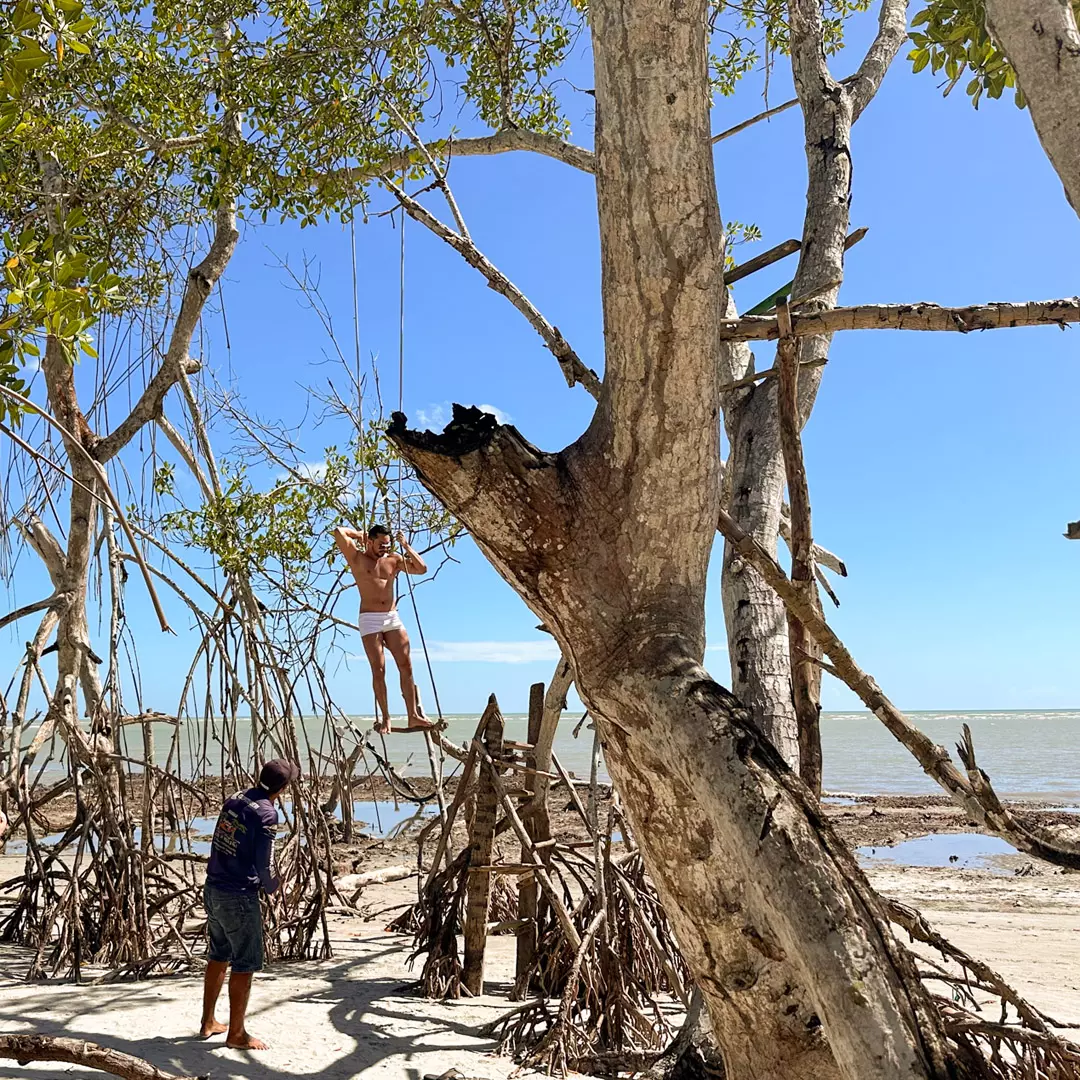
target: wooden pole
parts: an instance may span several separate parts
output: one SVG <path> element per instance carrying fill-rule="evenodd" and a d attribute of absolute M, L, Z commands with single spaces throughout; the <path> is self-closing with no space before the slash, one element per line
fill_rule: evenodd
<path fill-rule="evenodd" d="M 512 1000 L 523 1000 L 528 996 L 530 977 L 535 961 L 538 933 L 537 917 L 539 888 L 534 875 L 518 883 L 518 917 L 521 924 L 517 934 L 515 982 Z M 545 684 L 541 682 L 531 685 L 530 693 L 527 742 L 533 747 L 526 752 L 526 765 L 533 770 L 538 769 L 536 750 L 540 737 L 544 713 Z M 534 844 L 549 839 L 550 828 L 545 798 L 524 823 L 527 831 Z M 525 775 L 525 787 L 534 797 L 537 793 L 538 778 L 534 772 Z M 530 860 L 530 852 L 523 847 L 521 857 L 522 864 Z"/>
<path fill-rule="evenodd" d="M 484 960 L 491 887 L 491 875 L 487 873 L 469 874 L 467 890 L 462 984 L 470 994 L 477 996 L 483 993 Z M 474 814 L 471 832 L 469 866 L 484 867 L 490 865 L 499 799 L 493 774 L 488 770 L 480 769 L 478 777 Z M 503 750 L 504 722 L 495 697 L 491 695 L 485 712 L 487 719 L 481 738 L 487 757 L 496 762 L 501 758 Z"/>

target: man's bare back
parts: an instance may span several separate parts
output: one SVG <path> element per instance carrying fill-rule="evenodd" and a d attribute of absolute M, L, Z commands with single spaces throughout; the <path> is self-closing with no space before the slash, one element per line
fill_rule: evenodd
<path fill-rule="evenodd" d="M 384 645 L 392 654 L 400 674 L 401 688 L 407 711 L 409 729 L 419 729 L 433 726 L 425 717 L 413 676 L 408 635 L 397 612 L 394 583 L 399 573 L 424 574 L 428 570 L 423 560 L 411 547 L 402 533 L 397 536 L 405 554 L 395 554 L 391 549 L 389 530 L 382 526 L 374 526 L 369 534 L 350 528 L 337 528 L 333 535 L 348 564 L 361 597 L 359 625 L 365 651 L 372 668 L 373 684 L 379 716 L 374 729 L 382 734 L 390 731 L 390 722 L 385 677 Z"/>

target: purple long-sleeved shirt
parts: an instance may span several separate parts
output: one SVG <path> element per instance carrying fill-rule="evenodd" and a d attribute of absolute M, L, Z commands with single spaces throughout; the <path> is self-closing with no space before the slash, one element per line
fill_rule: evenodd
<path fill-rule="evenodd" d="M 207 873 L 207 883 L 223 891 L 235 893 L 257 893 L 260 887 L 267 893 L 275 892 L 279 882 L 270 869 L 273 839 L 279 815 L 265 790 L 255 787 L 226 801 L 220 814 L 213 837 Z"/>

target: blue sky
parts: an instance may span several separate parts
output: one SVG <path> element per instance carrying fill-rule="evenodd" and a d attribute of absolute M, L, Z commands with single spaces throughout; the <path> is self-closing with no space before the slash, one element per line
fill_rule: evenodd
<path fill-rule="evenodd" d="M 857 658 L 900 706 L 911 709 L 1047 708 L 1080 706 L 1080 544 L 1062 539 L 1065 523 L 1080 516 L 1075 408 L 1080 393 L 1079 330 L 1029 329 L 967 335 L 867 332 L 838 335 L 805 440 L 817 539 L 844 557 L 851 577 L 836 584 L 843 605 L 831 620 Z M 855 130 L 852 226 L 868 226 L 868 237 L 849 254 L 841 303 L 931 301 L 944 304 L 1055 298 L 1076 292 L 1080 225 L 1037 141 L 1028 115 L 1003 100 L 974 111 L 959 91 L 945 100 L 928 72 L 915 77 L 901 59 Z M 454 401 L 490 405 L 507 415 L 533 443 L 555 450 L 575 438 L 587 424 L 593 401 L 579 388 L 568 390 L 554 361 L 522 318 L 446 245 L 411 222 L 406 233 L 405 412 L 434 419 Z M 603 368 L 595 201 L 591 178 L 550 160 L 518 154 L 453 162 L 451 181 L 475 241 L 568 338 L 588 364 Z M 322 290 L 346 336 L 352 333 L 352 284 L 348 228 L 333 224 L 301 231 L 291 225 L 248 227 L 223 285 L 232 348 L 226 351 L 219 315 L 208 319 L 207 366 L 232 377 L 258 413 L 292 427 L 304 416 L 303 386 L 320 380 L 324 339 L 313 319 L 284 288 L 277 259 L 314 259 L 321 269 Z M 508 712 L 525 708 L 529 683 L 549 676 L 556 652 L 532 615 L 467 541 L 456 552 L 461 561 L 417 593 L 444 711 L 478 711 L 493 690 Z M 717 172 L 723 216 L 760 225 L 765 240 L 738 252 L 740 259 L 800 233 L 805 180 L 800 114 L 794 109 L 717 146 Z M 397 378 L 397 234 L 385 217 L 357 227 L 361 341 Z M 191 635 L 160 636 L 134 580 L 128 614 L 140 634 L 140 661 L 154 707 L 172 709 L 191 647 Z M 710 579 L 707 665 L 724 682 L 727 676 L 717 547 Z M 370 713 L 371 696 L 365 664 L 340 665 L 333 684 L 346 709 Z M 750 79 L 736 96 L 716 104 L 716 131 L 761 111 L 760 84 Z M 791 260 L 737 285 L 739 307 L 751 306 L 792 275 Z M 575 141 L 591 144 L 590 96 L 569 96 Z M 864 19 L 852 30 L 852 47 L 831 62 L 838 77 L 852 71 L 869 23 Z M 0 631 L 0 662 L 13 669 L 28 629 Z M 790 97 L 790 76 L 781 59 L 769 85 L 771 104 Z M 825 708 L 851 708 L 853 696 L 826 678 Z M 586 57 L 578 57 L 567 76 L 578 85 L 592 85 Z M 318 461 L 327 434 L 307 428 L 312 461 Z M 19 599 L 33 598 L 36 572 L 28 564 Z M 758 368 L 769 366 L 772 345 L 760 347 Z"/>

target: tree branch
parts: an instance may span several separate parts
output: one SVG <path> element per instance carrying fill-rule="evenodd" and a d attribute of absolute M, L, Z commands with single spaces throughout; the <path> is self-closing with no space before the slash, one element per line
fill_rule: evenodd
<path fill-rule="evenodd" d="M 485 277 L 490 288 L 506 297 L 538 333 L 557 360 L 569 387 L 580 383 L 593 398 L 599 398 L 601 382 L 596 373 L 584 364 L 557 328 L 550 324 L 524 295 L 476 246 L 471 239 L 454 231 L 429 212 L 424 206 L 407 194 L 391 180 L 383 180 L 408 214 L 452 246 L 465 260 Z"/>
<path fill-rule="evenodd" d="M 844 330 L 887 329 L 923 331 L 951 331 L 964 333 L 981 330 L 1048 325 L 1063 326 L 1080 321 L 1080 297 L 1024 303 L 995 303 L 962 307 L 942 307 L 929 303 L 840 307 L 816 313 L 792 314 L 793 336 L 800 337 L 833 333 Z M 721 340 L 774 340 L 779 337 L 776 316 L 745 316 L 739 319 L 722 322 L 719 334 Z"/>
<path fill-rule="evenodd" d="M 879 26 L 877 34 L 854 77 L 847 83 L 852 102 L 852 121 L 856 121 L 876 94 L 893 60 L 907 38 L 906 21 L 907 0 L 882 0 L 879 15 Z"/>
<path fill-rule="evenodd" d="M 56 603 L 60 599 L 59 594 L 53 593 L 48 597 L 14 610 L 0 618 L 0 630 L 28 615 L 47 609 Z"/>
<path fill-rule="evenodd" d="M 38 555 L 44 563 L 54 587 L 61 587 L 63 580 L 65 561 L 64 553 L 59 543 L 46 526 L 36 515 L 32 514 L 29 519 L 29 524 L 25 524 L 16 517 L 14 523 L 28 544 Z"/>
<path fill-rule="evenodd" d="M 595 170 L 595 161 L 593 152 L 553 136 L 539 134 L 515 128 L 506 128 L 491 135 L 468 138 L 448 138 L 427 144 L 429 153 L 449 157 L 488 156 L 517 151 L 529 151 L 553 158 L 591 175 Z M 414 147 L 389 155 L 378 163 L 347 167 L 331 171 L 320 179 L 324 181 L 347 181 L 360 182 L 383 179 L 415 166 L 427 164 L 425 153 Z"/>
<path fill-rule="evenodd" d="M 164 399 L 170 389 L 185 375 L 199 371 L 200 363 L 189 356 L 190 345 L 206 302 L 234 252 L 238 238 L 235 214 L 235 198 L 225 198 L 217 211 L 215 234 L 209 250 L 203 260 L 189 271 L 183 297 L 164 360 L 129 414 L 112 433 L 99 441 L 94 448 L 94 456 L 104 464 L 125 446 L 144 425 L 160 416 Z"/>
<path fill-rule="evenodd" d="M 155 135 L 111 106 L 94 97 L 89 98 L 78 92 L 73 95 L 89 111 L 97 112 L 100 116 L 135 135 L 146 145 L 136 148 L 135 152 L 150 151 L 161 157 L 203 145 L 206 141 L 206 135 L 193 135 L 170 138 L 163 138 Z"/>
<path fill-rule="evenodd" d="M 987 0 L 985 6 L 988 29 L 994 41 L 1005 54 L 1014 70 L 1040 141 L 1063 186 L 1070 205 L 1080 215 L 1080 141 L 1077 137 L 1077 117 L 1080 112 L 1080 32 L 1072 5 L 1064 0 Z"/>
<path fill-rule="evenodd" d="M 0 384 L 0 393 L 29 410 L 35 412 L 64 436 L 68 447 L 83 456 L 95 472 L 97 479 L 113 508 L 131 546 L 152 601 L 162 632 L 172 632 L 152 582 L 149 571 L 139 549 L 130 525 L 110 484 L 104 468 L 69 430 L 47 411 L 22 395 Z M 101 499 L 94 491 L 90 493 L 96 498 Z"/>
<path fill-rule="evenodd" d="M 720 510 L 719 529 L 739 553 L 775 591 L 785 605 L 803 624 L 832 663 L 836 674 L 911 753 L 930 777 L 943 788 L 966 813 L 989 831 L 1028 854 L 1063 867 L 1080 870 L 1080 844 L 1065 840 L 1040 827 L 1019 820 L 1001 804 L 987 776 L 976 765 L 969 730 L 959 748 L 967 768 L 966 776 L 956 767 L 945 748 L 935 744 L 906 718 L 869 675 L 862 670 L 820 613 L 814 610 L 771 555 L 739 526 L 725 511 Z"/>

